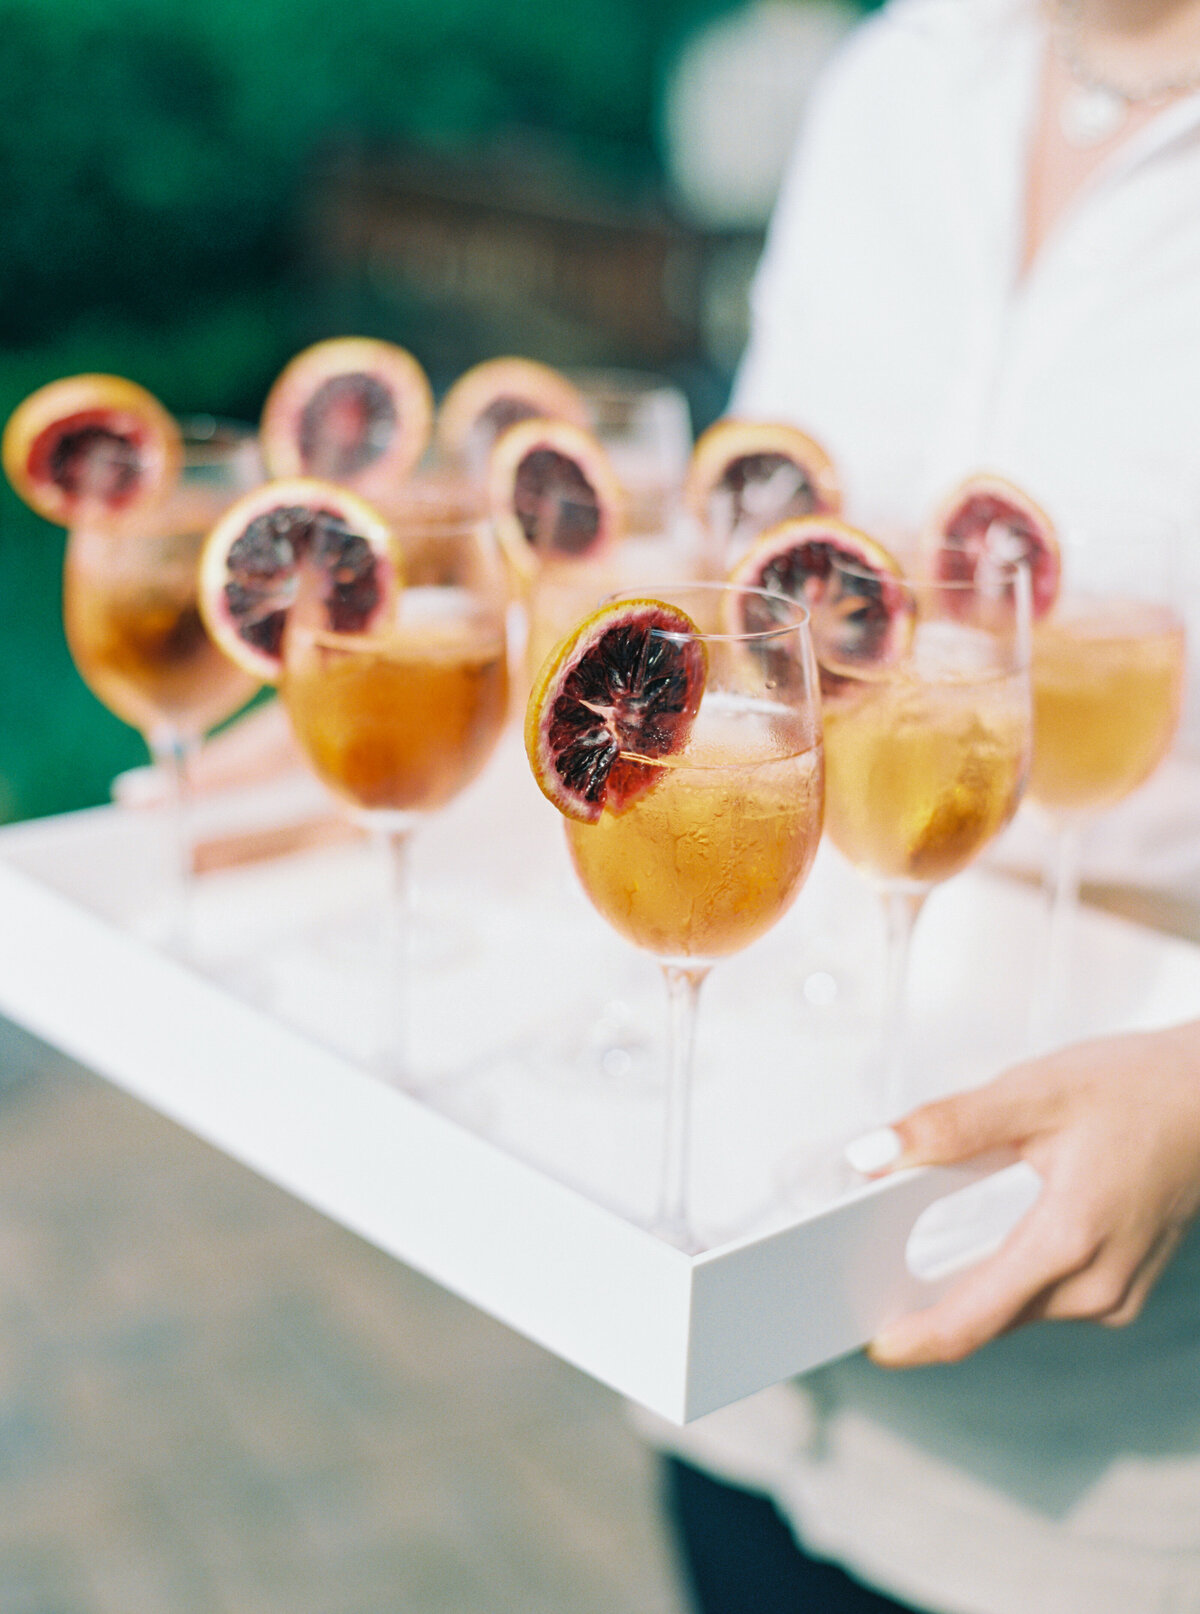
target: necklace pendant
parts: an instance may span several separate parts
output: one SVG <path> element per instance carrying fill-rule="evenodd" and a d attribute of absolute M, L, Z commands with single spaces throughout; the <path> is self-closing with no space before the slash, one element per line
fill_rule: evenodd
<path fill-rule="evenodd" d="M 1085 149 L 1102 143 L 1119 132 L 1128 116 L 1128 102 L 1124 96 L 1105 85 L 1075 85 L 1065 95 L 1059 108 L 1059 121 L 1062 134 L 1069 144 L 1078 149 Z"/>

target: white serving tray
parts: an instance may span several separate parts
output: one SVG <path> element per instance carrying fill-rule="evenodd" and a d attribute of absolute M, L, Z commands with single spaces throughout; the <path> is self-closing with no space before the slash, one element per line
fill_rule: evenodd
<path fill-rule="evenodd" d="M 955 1204 L 946 1197 L 973 1179 L 971 1172 L 914 1171 L 877 1185 L 858 1182 L 840 1160 L 843 1141 L 873 1120 L 863 1102 L 879 938 L 872 898 L 833 857 L 823 854 L 809 888 L 774 934 L 713 972 L 702 1017 L 694 1150 L 697 1215 L 711 1247 L 690 1256 L 647 1233 L 659 1147 L 657 970 L 614 939 L 573 886 L 556 815 L 536 792 L 513 737 L 478 784 L 418 838 L 414 858 L 431 933 L 414 981 L 413 1054 L 427 1088 L 420 1098 L 390 1088 L 368 1070 L 375 1003 L 369 921 L 378 874 L 369 848 L 354 843 L 202 878 L 195 907 L 198 964 L 183 966 L 140 935 L 158 872 L 153 815 L 111 807 L 0 830 L 0 1009 L 16 1021 L 326 1214 L 647 1408 L 681 1423 L 860 1346 L 886 1321 L 928 1300 L 964 1256 L 988 1246 L 1030 1198 L 1023 1167 L 993 1176 Z M 1028 889 L 973 873 L 937 892 L 922 920 L 914 963 L 915 1098 L 982 1079 L 1020 1053 L 1038 907 Z M 1091 1030 L 1160 1023 L 1191 1013 L 1200 997 L 1200 949 L 1091 913 L 1079 927 Z M 248 796 L 205 806 L 214 824 L 264 812 Z M 294 808 L 311 806 L 312 787 L 296 782 Z"/>

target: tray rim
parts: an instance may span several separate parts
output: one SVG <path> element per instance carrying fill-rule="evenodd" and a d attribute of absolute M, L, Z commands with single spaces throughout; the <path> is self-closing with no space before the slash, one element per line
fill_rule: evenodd
<path fill-rule="evenodd" d="M 615 1390 L 678 1424 L 862 1346 L 883 1322 L 930 1299 L 942 1286 L 916 1278 L 904 1262 L 905 1245 L 919 1216 L 930 1204 L 996 1168 L 919 1169 L 863 1185 L 764 1233 L 750 1233 L 692 1256 L 665 1243 L 598 1202 L 377 1078 L 133 935 L 20 865 L 79 839 L 128 831 L 134 809 L 107 805 L 0 828 L 0 899 L 10 920 L 0 934 L 0 1011 L 205 1141 Z M 208 1049 L 180 1047 L 179 1025 L 204 1024 Z M 1200 947 L 1154 933 L 1164 947 L 1181 949 L 1200 967 Z M 294 1125 L 285 1129 L 267 1124 L 288 1100 Z M 471 1185 L 470 1203 L 455 1203 L 450 1179 Z M 473 1238 L 451 1235 L 471 1207 Z M 67 1004 L 54 976 L 81 983 Z M 398 1159 L 413 1176 L 407 1192 L 395 1179 Z M 1098 915 L 1107 924 L 1146 932 L 1131 921 Z M 365 1162 L 347 1153 L 355 1142 L 367 1150 Z"/>

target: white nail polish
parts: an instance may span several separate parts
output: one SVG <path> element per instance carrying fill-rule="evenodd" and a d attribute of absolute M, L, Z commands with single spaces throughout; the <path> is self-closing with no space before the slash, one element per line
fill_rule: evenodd
<path fill-rule="evenodd" d="M 902 1153 L 902 1142 L 897 1132 L 889 1127 L 882 1127 L 863 1135 L 847 1144 L 844 1149 L 844 1157 L 853 1170 L 861 1174 L 868 1175 L 879 1172 L 895 1163 Z"/>

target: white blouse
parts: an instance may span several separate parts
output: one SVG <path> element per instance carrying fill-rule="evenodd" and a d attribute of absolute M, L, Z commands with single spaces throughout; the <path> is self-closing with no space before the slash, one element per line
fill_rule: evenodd
<path fill-rule="evenodd" d="M 1200 543 L 1200 95 L 1169 105 L 1095 174 L 1022 276 L 1023 177 L 1040 61 L 1041 32 L 1027 0 L 891 0 L 843 49 L 812 106 L 774 221 L 754 296 L 754 330 L 730 412 L 794 420 L 825 443 L 843 472 L 850 518 L 881 536 L 910 533 L 964 473 L 992 468 L 1025 487 L 1067 531 L 1105 505 L 1180 520 L 1192 556 Z M 1125 1331 L 1084 1324 L 1037 1325 L 1003 1338 L 958 1366 L 885 1374 L 858 1355 L 707 1418 L 672 1437 L 676 1449 L 774 1495 L 803 1541 L 899 1599 L 942 1614 L 1175 1614 L 1200 1610 L 1200 1228 L 1165 1274 L 1141 1319 Z"/>
<path fill-rule="evenodd" d="M 851 518 L 882 533 L 920 523 L 936 498 L 970 470 L 989 468 L 1008 475 L 1069 528 L 1075 509 L 1114 499 L 1200 520 L 1200 94 L 1172 104 L 1111 155 L 1059 221 L 1027 273 L 1021 274 L 1025 168 L 1040 66 L 1041 35 L 1028 0 L 893 0 L 844 47 L 813 103 L 779 201 L 754 291 L 752 336 L 729 412 L 795 420 L 825 442 L 844 475 Z"/>

